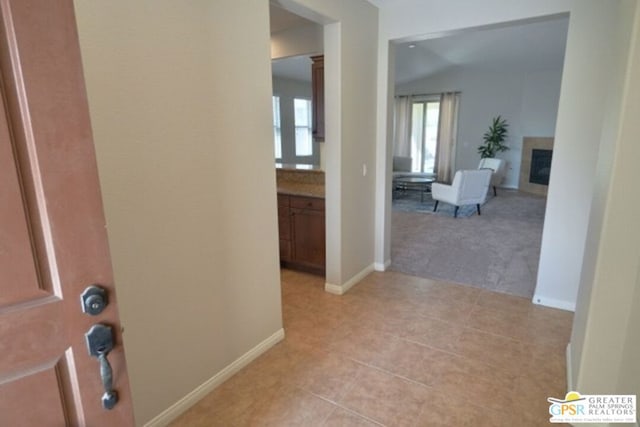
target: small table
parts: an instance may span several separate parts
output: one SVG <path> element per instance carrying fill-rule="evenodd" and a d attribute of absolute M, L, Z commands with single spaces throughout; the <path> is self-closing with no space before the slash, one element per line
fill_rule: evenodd
<path fill-rule="evenodd" d="M 421 197 L 421 202 L 424 202 L 424 193 L 429 193 L 431 190 L 431 185 L 435 180 L 434 178 L 422 177 L 403 176 L 393 179 L 393 191 L 403 191 L 415 190 L 420 191 Z"/>

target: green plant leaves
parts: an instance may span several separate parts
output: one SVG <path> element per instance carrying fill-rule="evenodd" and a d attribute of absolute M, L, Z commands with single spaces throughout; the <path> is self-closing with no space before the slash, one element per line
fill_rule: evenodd
<path fill-rule="evenodd" d="M 483 135 L 484 144 L 478 147 L 478 152 L 481 156 L 481 158 L 490 158 L 495 157 L 496 152 L 502 152 L 507 150 L 510 148 L 504 144 L 504 142 L 508 134 L 508 122 L 499 115 L 493 118 L 488 130 Z"/>

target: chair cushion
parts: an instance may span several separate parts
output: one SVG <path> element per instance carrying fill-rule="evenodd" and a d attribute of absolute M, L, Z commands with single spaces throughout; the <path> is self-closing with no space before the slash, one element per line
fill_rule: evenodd
<path fill-rule="evenodd" d="M 503 159 L 489 158 L 482 158 L 479 164 L 478 169 L 483 169 L 487 168 L 492 170 L 493 174 L 491 180 L 491 186 L 497 186 L 501 183 L 504 178 L 506 171 L 506 163 Z"/>
<path fill-rule="evenodd" d="M 394 156 L 393 159 L 393 171 L 396 172 L 411 172 L 411 168 L 412 158 L 408 157 Z"/>

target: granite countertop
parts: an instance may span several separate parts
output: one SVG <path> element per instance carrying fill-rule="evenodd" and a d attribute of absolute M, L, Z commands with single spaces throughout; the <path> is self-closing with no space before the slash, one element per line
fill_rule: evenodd
<path fill-rule="evenodd" d="M 325 189 L 323 184 L 301 183 L 299 182 L 286 181 L 278 183 L 277 188 L 278 193 L 290 195 L 305 196 L 309 197 L 324 198 L 325 196 Z"/>
<path fill-rule="evenodd" d="M 291 169 L 281 167 L 276 169 L 277 187 L 278 193 L 292 195 L 321 198 L 325 198 L 325 176 L 324 171 L 317 169 L 301 169 L 295 168 Z"/>

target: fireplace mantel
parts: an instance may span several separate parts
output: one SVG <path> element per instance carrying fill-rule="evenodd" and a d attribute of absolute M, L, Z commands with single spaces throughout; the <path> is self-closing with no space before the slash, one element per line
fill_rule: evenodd
<path fill-rule="evenodd" d="M 530 175 L 533 150 L 553 150 L 554 141 L 554 137 L 523 137 L 523 144 L 519 182 L 519 190 L 525 192 L 541 195 L 546 195 L 548 190 L 548 186 L 530 182 Z"/>

